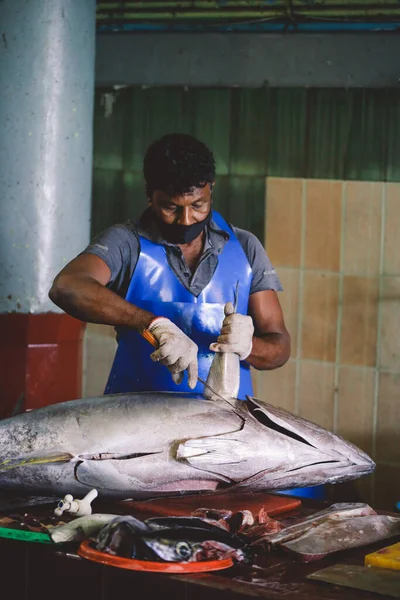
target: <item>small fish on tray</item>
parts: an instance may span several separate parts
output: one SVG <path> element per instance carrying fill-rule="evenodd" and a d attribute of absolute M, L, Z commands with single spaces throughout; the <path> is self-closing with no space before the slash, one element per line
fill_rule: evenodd
<path fill-rule="evenodd" d="M 247 561 L 249 557 L 246 551 L 246 544 L 239 536 L 231 533 L 219 526 L 195 517 L 154 517 L 142 522 L 130 515 L 116 517 L 101 529 L 92 546 L 101 552 L 121 557 L 147 561 L 188 562 L 219 560 L 231 558 L 239 562 Z"/>
<path fill-rule="evenodd" d="M 311 562 L 338 551 L 370 544 L 383 539 L 400 534 L 400 517 L 378 515 L 369 505 L 361 503 L 338 503 L 303 519 L 294 525 L 283 527 L 279 521 L 272 519 L 262 510 L 256 515 L 247 510 L 233 511 L 209 508 L 198 508 L 189 516 L 173 516 L 153 517 L 142 521 L 130 515 L 93 515 L 76 519 L 74 523 L 54 528 L 51 533 L 53 541 L 65 541 L 69 539 L 89 539 L 91 548 L 111 556 L 146 561 L 176 563 L 187 563 L 203 561 L 215 561 L 231 558 L 235 562 L 251 563 L 257 555 L 264 554 L 274 548 L 282 548 L 293 553 L 301 562 Z"/>

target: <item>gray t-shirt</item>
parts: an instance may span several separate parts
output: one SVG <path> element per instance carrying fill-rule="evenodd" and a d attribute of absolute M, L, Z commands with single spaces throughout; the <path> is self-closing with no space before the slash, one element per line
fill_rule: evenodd
<path fill-rule="evenodd" d="M 167 259 L 172 270 L 187 290 L 197 297 L 209 283 L 215 271 L 218 261 L 218 255 L 222 252 L 226 242 L 229 238 L 229 234 L 223 231 L 212 221 L 206 228 L 206 236 L 202 255 L 194 272 L 190 271 L 179 247 L 162 239 L 155 223 L 151 218 L 151 212 L 147 209 L 137 223 L 129 221 L 123 224 L 118 224 L 108 228 L 96 236 L 82 253 L 89 253 L 100 257 L 107 265 L 111 272 L 111 278 L 107 286 L 121 297 L 125 297 L 139 257 L 140 249 L 140 235 L 154 242 L 163 244 L 166 248 Z M 232 226 L 234 232 L 246 255 L 252 270 L 252 280 L 250 294 L 266 290 L 282 291 L 282 287 L 278 277 L 268 258 L 262 245 L 255 235 L 247 231 Z"/>

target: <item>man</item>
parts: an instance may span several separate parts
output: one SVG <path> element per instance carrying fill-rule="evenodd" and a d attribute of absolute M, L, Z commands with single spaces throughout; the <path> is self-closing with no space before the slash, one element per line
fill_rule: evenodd
<path fill-rule="evenodd" d="M 156 141 L 148 148 L 144 160 L 144 175 L 149 206 L 136 225 L 131 222 L 111 227 L 99 234 L 85 250 L 68 264 L 56 277 L 49 294 L 51 300 L 69 314 L 84 321 L 113 325 L 117 331 L 118 347 L 105 392 L 105 394 L 155 390 L 204 392 L 197 381 L 198 374 L 206 380 L 214 352 L 235 352 L 241 358 L 241 380 L 239 398 L 252 393 L 250 366 L 260 369 L 274 369 L 284 364 L 290 356 L 290 341 L 276 292 L 281 286 L 261 244 L 253 234 L 228 225 L 221 216 L 212 211 L 212 196 L 215 179 L 215 165 L 212 153 L 205 145 L 191 136 L 182 134 L 170 134 Z M 155 352 L 141 334 L 148 329 L 156 339 L 158 346 Z"/>

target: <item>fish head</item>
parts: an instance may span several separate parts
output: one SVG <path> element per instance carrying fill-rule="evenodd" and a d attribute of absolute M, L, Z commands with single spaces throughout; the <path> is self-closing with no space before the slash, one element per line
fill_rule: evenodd
<path fill-rule="evenodd" d="M 213 539 L 201 540 L 191 539 L 190 533 L 186 532 L 181 534 L 182 539 L 177 539 L 171 538 L 170 532 L 166 532 L 164 537 L 144 538 L 144 542 L 155 554 L 159 560 L 170 562 L 182 562 L 186 563 L 203 561 L 220 560 L 231 557 L 239 561 L 245 556 L 243 550 L 233 548 L 227 544 Z"/>
<path fill-rule="evenodd" d="M 249 414 L 248 424 L 253 426 L 253 435 L 258 441 L 258 464 L 248 479 L 241 482 L 240 487 L 254 487 L 254 489 L 284 489 L 332 483 L 337 483 L 367 475 L 373 472 L 376 464 L 366 453 L 340 436 L 312 422 L 297 416 L 279 407 L 247 397 L 246 408 Z M 265 458 L 264 462 L 260 452 L 260 441 L 263 437 L 262 453 Z M 276 460 L 274 465 L 273 454 Z"/>
<path fill-rule="evenodd" d="M 196 542 L 192 540 L 182 539 L 177 540 L 170 537 L 166 531 L 163 537 L 156 536 L 151 538 L 147 537 L 144 540 L 146 544 L 154 553 L 158 560 L 169 562 L 193 562 L 201 547 L 201 542 Z"/>
<path fill-rule="evenodd" d="M 237 401 L 234 408 L 243 419 L 242 427 L 228 433 L 186 440 L 179 445 L 177 452 L 177 459 L 188 463 L 193 467 L 204 472 L 208 471 L 225 477 L 235 488 L 261 490 L 286 489 L 339 482 L 360 477 L 374 471 L 375 464 L 368 455 L 346 440 L 309 421 L 296 416 L 278 407 L 248 397 L 246 402 Z"/>

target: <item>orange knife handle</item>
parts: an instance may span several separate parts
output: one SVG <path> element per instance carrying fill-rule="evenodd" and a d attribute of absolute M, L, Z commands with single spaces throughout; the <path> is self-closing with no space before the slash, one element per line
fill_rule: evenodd
<path fill-rule="evenodd" d="M 155 337 L 149 330 L 146 329 L 141 332 L 142 337 L 148 341 L 153 347 L 158 348 L 158 343 L 156 338 Z"/>

